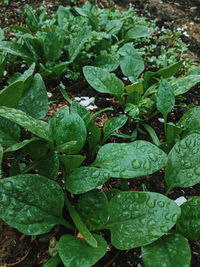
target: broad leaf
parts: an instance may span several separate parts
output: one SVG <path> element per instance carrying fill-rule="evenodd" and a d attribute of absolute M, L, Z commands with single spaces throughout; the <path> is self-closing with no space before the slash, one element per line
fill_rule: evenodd
<path fill-rule="evenodd" d="M 120 128 L 124 126 L 128 119 L 128 117 L 124 115 L 122 115 L 112 118 L 105 123 L 104 126 L 103 130 L 104 134 L 104 141 L 109 138 L 112 134 Z"/>
<path fill-rule="evenodd" d="M 0 218 L 2 219 L 11 226 L 18 229 L 21 232 L 27 235 L 37 235 L 49 232 L 55 224 L 64 224 L 62 216 L 62 210 L 64 203 L 64 195 L 62 190 L 60 186 L 55 182 L 42 176 L 30 174 L 25 175 L 21 175 L 15 176 L 1 180 L 0 187 L 1 198 L 0 207 Z"/>
<path fill-rule="evenodd" d="M 116 35 L 121 29 L 123 25 L 124 22 L 121 20 L 109 20 L 106 25 L 106 32 L 112 35 Z"/>
<path fill-rule="evenodd" d="M 189 200 L 181 205 L 181 215 L 177 222 L 177 228 L 178 232 L 179 232 L 187 238 L 192 240 L 196 240 L 200 239 L 200 226 L 199 228 L 200 222 L 200 198 L 198 197 L 190 197 Z"/>
<path fill-rule="evenodd" d="M 165 180 L 167 184 L 168 188 L 173 189 L 171 188 L 178 187 L 189 187 L 194 185 L 200 181 L 200 148 L 199 150 L 200 142 L 200 134 L 192 134 L 178 142 L 177 142 L 170 152 L 168 156 L 167 166 L 165 176 Z"/>
<path fill-rule="evenodd" d="M 55 179 L 57 177 L 58 173 L 59 165 L 59 161 L 58 154 L 54 151 L 50 151 L 42 157 L 40 159 L 37 166 L 38 172 L 39 174 L 51 179 Z"/>
<path fill-rule="evenodd" d="M 20 127 L 14 123 L 4 118 L 0 117 L 0 142 L 2 145 L 3 146 L 8 147 L 18 142 L 18 140 L 20 136 Z"/>
<path fill-rule="evenodd" d="M 37 136 L 38 136 L 46 140 L 51 141 L 51 132 L 49 126 L 46 122 L 34 119 L 34 118 L 19 110 L 13 108 L 9 108 L 4 106 L 1 106 L 0 109 L 0 116 L 9 120 L 23 127 Z"/>
<path fill-rule="evenodd" d="M 109 203 L 109 221 L 105 227 L 111 231 L 111 240 L 113 245 L 118 249 L 123 249 L 121 250 L 130 249 L 146 245 L 151 243 L 159 238 L 169 231 L 175 224 L 180 214 L 180 209 L 174 202 L 163 195 L 157 193 L 145 192 L 122 192 L 113 197 Z"/>
<path fill-rule="evenodd" d="M 132 27 L 126 34 L 125 38 L 128 39 L 135 39 L 139 38 L 148 37 L 153 33 L 153 30 L 145 26 L 139 25 Z"/>
<path fill-rule="evenodd" d="M 44 39 L 44 54 L 46 61 L 49 61 L 54 62 L 60 58 L 62 53 L 63 43 L 63 39 L 64 33 L 57 28 L 53 31 L 48 31 Z"/>
<path fill-rule="evenodd" d="M 24 147 L 29 144 L 38 140 L 39 140 L 38 138 L 34 137 L 33 138 L 25 140 L 22 141 L 22 142 L 14 144 L 14 145 L 8 147 L 5 151 L 6 152 L 13 152 L 18 150 Z"/>
<path fill-rule="evenodd" d="M 92 190 L 106 182 L 110 177 L 110 173 L 106 170 L 92 167 L 81 167 L 79 168 L 78 168 L 74 171 L 67 177 L 65 185 L 66 189 L 72 193 L 77 194 L 79 194 Z"/>
<path fill-rule="evenodd" d="M 137 141 L 130 143 L 111 143 L 107 144 L 100 148 L 98 152 L 95 162 L 91 165 L 100 167 L 109 171 L 112 177 L 125 178 L 132 178 L 142 176 L 149 175 L 157 171 L 166 165 L 166 154 L 161 150 L 154 145 L 148 142 L 144 141 Z"/>
<path fill-rule="evenodd" d="M 97 91 L 103 93 L 108 93 L 113 95 L 117 95 L 121 96 L 123 93 L 124 89 L 124 85 L 122 81 L 118 78 L 117 78 L 115 74 L 112 74 L 103 69 L 96 67 L 90 66 L 86 66 L 83 68 L 83 72 L 86 79 L 89 84 Z"/>
<path fill-rule="evenodd" d="M 118 68 L 119 64 L 119 59 L 118 55 L 102 54 L 104 55 L 101 55 L 97 56 L 94 62 L 96 66 L 101 68 L 102 69 L 106 70 L 110 72 L 116 70 Z"/>
<path fill-rule="evenodd" d="M 103 191 L 98 190 L 94 190 L 89 192 L 82 195 L 78 200 L 78 204 L 77 209 L 79 213 L 85 223 L 89 229 L 90 230 L 92 230 L 103 229 L 108 219 L 108 201 L 106 196 Z"/>
<path fill-rule="evenodd" d="M 142 248 L 142 251 L 143 259 L 145 267 L 153 267 L 151 266 L 158 267 L 175 267 L 173 266 L 180 267 L 190 267 L 191 256 L 191 252 L 189 243 L 188 242 L 184 237 L 179 234 L 175 233 L 167 233 L 169 234 L 165 235 L 155 242 L 149 245 Z"/>
<path fill-rule="evenodd" d="M 24 83 L 22 81 L 18 81 L 10 85 L 4 89 L 0 91 L 0 106 L 4 105 L 5 106 L 13 108 L 15 108 L 17 105 L 22 96 L 24 89 Z"/>
<path fill-rule="evenodd" d="M 198 83 L 200 82 L 200 75 L 191 75 L 187 76 L 175 79 L 170 82 L 176 96 L 179 95 L 183 94 L 187 92 L 194 86 Z"/>
<path fill-rule="evenodd" d="M 60 257 L 61 258 L 64 265 L 64 266 L 69 267 L 79 267 L 81 266 L 88 267 L 92 266 L 100 259 L 106 254 L 107 248 L 107 244 L 103 237 L 102 237 L 98 235 L 94 235 L 96 239 L 98 242 L 98 246 L 97 248 L 93 248 L 90 246 L 82 239 L 77 238 L 70 235 L 63 235 L 59 241 L 58 245 L 58 249 Z"/>
<path fill-rule="evenodd" d="M 60 155 L 59 160 L 60 158 L 60 160 L 64 165 L 66 173 L 69 174 L 73 171 L 80 166 L 85 159 L 87 157 L 80 155 Z"/>

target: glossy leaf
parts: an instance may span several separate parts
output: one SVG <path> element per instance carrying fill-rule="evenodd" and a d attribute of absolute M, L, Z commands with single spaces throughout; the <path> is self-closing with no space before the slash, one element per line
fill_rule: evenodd
<path fill-rule="evenodd" d="M 11 146 L 16 143 L 18 142 L 20 135 L 20 129 L 18 125 L 12 122 L 7 119 L 0 117 L 0 142 L 2 145 L 3 146 L 7 147 Z"/>
<path fill-rule="evenodd" d="M 92 190 L 106 182 L 110 177 L 110 173 L 106 170 L 92 167 L 80 167 L 71 173 L 69 177 L 67 177 L 65 185 L 66 189 L 72 193 L 77 194 L 79 194 Z"/>
<path fill-rule="evenodd" d="M 199 150 L 200 144 L 200 134 L 192 134 L 176 143 L 170 152 L 168 156 L 167 166 L 165 176 L 165 180 L 169 188 L 171 189 L 175 187 L 189 187 L 194 185 L 200 181 L 200 148 Z"/>
<path fill-rule="evenodd" d="M 37 235 L 49 232 L 55 224 L 64 224 L 64 220 L 62 217 L 62 210 L 64 203 L 64 197 L 63 192 L 60 186 L 55 182 L 49 179 L 42 176 L 31 174 L 27 174 L 25 175 L 21 175 L 15 176 L 1 180 L 0 187 L 1 196 L 0 209 L 0 217 L 7 223 L 11 226 L 18 229 L 21 232 L 28 235 Z"/>
<path fill-rule="evenodd" d="M 78 200 L 77 211 L 78 209 L 79 214 L 89 229 L 90 230 L 92 230 L 103 229 L 108 219 L 108 201 L 106 196 L 103 191 L 97 190 L 93 190 L 89 192 L 82 195 Z"/>
<path fill-rule="evenodd" d="M 187 238 L 192 240 L 196 240 L 200 239 L 200 198 L 198 197 L 190 197 L 187 202 L 183 203 L 181 206 L 181 215 L 177 222 L 177 231 L 183 235 Z"/>
<path fill-rule="evenodd" d="M 174 202 L 163 195 L 157 193 L 145 192 L 122 192 L 113 197 L 109 203 L 109 221 L 105 227 L 111 231 L 111 240 L 113 245 L 118 249 L 124 250 L 146 245 L 151 243 L 159 238 L 169 231 L 173 227 L 177 220 L 180 214 L 180 209 Z"/>
<path fill-rule="evenodd" d="M 169 234 L 165 235 L 158 240 L 153 243 L 142 248 L 142 251 L 143 259 L 145 267 L 153 267 L 151 266 L 158 267 L 175 267 L 173 266 L 180 267 L 190 267 L 191 255 L 190 245 L 189 245 L 188 241 L 184 237 L 179 234 L 175 233 L 167 233 Z"/>
<path fill-rule="evenodd" d="M 86 79 L 89 84 L 97 91 L 103 93 L 108 93 L 114 95 L 122 95 L 124 90 L 124 85 L 122 81 L 114 74 L 112 74 L 103 69 L 96 67 L 90 66 L 86 66 L 83 68 L 83 72 Z"/>
<path fill-rule="evenodd" d="M 174 91 L 170 84 L 165 80 L 162 80 L 160 84 L 158 89 L 156 103 L 158 111 L 165 117 L 167 116 L 169 112 L 171 112 L 175 104 L 175 100 Z"/>
<path fill-rule="evenodd" d="M 171 81 L 171 85 L 174 90 L 175 96 L 183 94 L 187 92 L 194 86 L 198 83 L 200 82 L 200 75 L 190 75 L 188 76 L 187 76 L 175 79 Z"/>
<path fill-rule="evenodd" d="M 59 158 L 60 160 L 64 165 L 66 173 L 69 174 L 73 171 L 80 166 L 85 159 L 87 157 L 80 155 L 61 155 Z"/>
<path fill-rule="evenodd" d="M 96 239 L 98 242 L 98 246 L 97 248 L 93 248 L 90 246 L 82 239 L 77 238 L 70 235 L 63 235 L 59 241 L 58 245 L 58 249 L 61 260 L 62 259 L 64 266 L 69 267 L 79 267 L 81 266 L 88 267 L 92 266 L 100 259 L 105 255 L 107 250 L 107 246 L 106 242 L 102 237 L 98 235 L 94 235 Z"/>
<path fill-rule="evenodd" d="M 109 171 L 112 177 L 125 178 L 132 178 L 142 176 L 149 175 L 155 172 L 165 166 L 167 158 L 165 153 L 154 145 L 148 142 L 144 141 L 137 141 L 130 143 L 112 143 L 102 146 L 98 152 L 95 162 L 91 165 L 100 167 Z"/>
<path fill-rule="evenodd" d="M 59 161 L 58 154 L 54 151 L 50 151 L 42 157 L 40 159 L 37 166 L 38 172 L 39 174 L 51 179 L 55 179 L 57 177 L 58 173 L 59 165 Z"/>
<path fill-rule="evenodd" d="M 0 109 L 0 116 L 9 120 L 23 127 L 37 136 L 38 136 L 46 140 L 51 141 L 51 132 L 49 126 L 46 122 L 34 119 L 34 118 L 19 110 L 13 108 L 9 108 L 4 106 L 1 106 Z"/>
<path fill-rule="evenodd" d="M 10 85 L 4 89 L 0 91 L 0 106 L 4 105 L 5 106 L 13 108 L 17 106 L 18 103 L 22 96 L 24 89 L 24 84 L 21 80 Z"/>
<path fill-rule="evenodd" d="M 135 78 L 136 79 L 144 70 L 144 62 L 142 58 L 138 53 L 133 47 L 130 43 L 126 44 L 119 50 L 120 58 L 120 67 L 122 71 L 123 74 L 128 77 L 131 76 Z"/>

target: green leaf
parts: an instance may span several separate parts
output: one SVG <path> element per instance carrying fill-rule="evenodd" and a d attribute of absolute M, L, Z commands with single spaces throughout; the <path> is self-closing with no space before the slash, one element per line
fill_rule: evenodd
<path fill-rule="evenodd" d="M 144 91 L 143 87 L 143 83 L 141 82 L 136 82 L 130 85 L 125 86 L 125 89 L 128 95 L 129 95 L 134 92 L 136 92 L 140 94 L 141 95 L 142 95 Z"/>
<path fill-rule="evenodd" d="M 153 33 L 153 29 L 151 29 L 145 26 L 139 25 L 137 26 L 135 26 L 130 29 L 126 34 L 125 38 L 128 39 L 134 39 L 148 37 Z"/>
<path fill-rule="evenodd" d="M 128 119 L 128 117 L 124 115 L 119 115 L 121 116 L 114 117 L 108 120 L 104 125 L 103 131 L 104 133 L 104 141 L 105 141 L 116 131 L 120 128 L 124 126 Z"/>
<path fill-rule="evenodd" d="M 18 142 L 20 135 L 20 127 L 16 124 L 12 122 L 7 119 L 0 117 L 0 142 L 2 145 L 3 146 L 8 147 L 13 145 Z"/>
<path fill-rule="evenodd" d="M 112 177 L 121 178 L 132 178 L 142 176 L 149 175 L 157 171 L 166 165 L 166 154 L 161 150 L 154 145 L 148 142 L 144 141 L 137 141 L 130 143 L 112 143 L 102 146 L 98 152 L 95 162 L 91 165 L 100 167 L 109 171 Z"/>
<path fill-rule="evenodd" d="M 113 35 L 119 34 L 117 33 L 120 31 L 122 27 L 124 22 L 121 20 L 108 20 L 107 24 L 106 22 L 106 26 L 105 28 L 107 33 Z"/>
<path fill-rule="evenodd" d="M 181 215 L 177 222 L 177 231 L 179 232 L 187 238 L 192 240 L 196 240 L 200 239 L 200 226 L 199 228 L 200 222 L 200 198 L 198 197 L 190 197 L 187 202 L 183 203 L 181 206 Z"/>
<path fill-rule="evenodd" d="M 79 194 L 92 190 L 106 182 L 110 177 L 110 173 L 106 170 L 92 167 L 80 167 L 73 171 L 66 180 L 65 186 L 67 190 L 74 194 Z"/>
<path fill-rule="evenodd" d="M 180 267 L 190 267 L 191 256 L 191 252 L 189 243 L 188 242 L 184 237 L 179 234 L 175 233 L 167 233 L 169 234 L 165 235 L 155 242 L 149 245 L 142 248 L 142 251 L 143 259 L 145 267 L 153 267 L 151 266 L 158 267 L 175 267 L 173 266 Z"/>
<path fill-rule="evenodd" d="M 12 84 L 0 91 L 0 106 L 4 105 L 5 106 L 13 108 L 17 106 L 18 103 L 22 96 L 24 89 L 24 82 L 20 81 L 18 81 Z"/>
<path fill-rule="evenodd" d="M 173 227 L 177 220 L 180 214 L 180 208 L 171 200 L 163 195 L 157 193 L 145 192 L 122 192 L 114 196 L 109 203 L 109 221 L 105 227 L 111 231 L 111 240 L 113 245 L 118 249 L 124 250 L 142 246 L 149 244 L 156 240 L 162 236 L 166 233 Z"/>
<path fill-rule="evenodd" d="M 60 158 L 60 160 L 64 165 L 66 173 L 69 174 L 73 171 L 80 166 L 85 159 L 87 157 L 80 155 L 60 155 L 59 160 Z"/>
<path fill-rule="evenodd" d="M 58 154 L 54 151 L 49 151 L 48 153 L 41 157 L 39 161 L 37 166 L 38 172 L 39 174 L 51 179 L 55 179 L 57 177 L 58 173 L 59 165 L 59 161 Z"/>
<path fill-rule="evenodd" d="M 33 75 L 35 69 L 35 65 L 37 64 L 33 63 L 29 68 L 28 70 L 27 70 L 21 75 L 17 78 L 18 79 L 14 81 L 16 82 L 17 81 L 25 81 L 30 77 Z"/>
<path fill-rule="evenodd" d="M 186 112 L 184 114 L 181 118 L 177 124 L 177 126 L 182 128 L 183 130 L 183 135 L 185 136 L 190 134 L 191 133 L 200 133 L 200 106 L 198 106 L 190 109 Z"/>
<path fill-rule="evenodd" d="M 133 47 L 131 44 L 127 43 L 119 50 L 120 58 L 120 67 L 123 74 L 128 77 L 131 76 L 133 76 L 136 80 L 140 74 L 144 71 L 144 62 L 142 58 L 138 53 Z"/>
<path fill-rule="evenodd" d="M 13 152 L 18 150 L 24 147 L 32 142 L 34 142 L 40 139 L 34 137 L 32 138 L 27 140 L 23 140 L 22 142 L 14 144 L 14 145 L 8 147 L 5 151 L 6 152 Z"/>
<path fill-rule="evenodd" d="M 62 145 L 71 141 L 75 141 L 76 143 L 72 146 L 66 147 L 65 152 L 70 154 L 74 154 L 78 153 L 82 149 L 84 145 L 86 140 L 87 132 L 85 124 L 81 117 L 77 114 L 75 113 L 69 114 L 69 112 L 66 108 L 62 108 L 56 113 L 52 119 L 52 130 L 54 138 L 55 141 L 57 146 Z"/>
<path fill-rule="evenodd" d="M 122 81 L 118 78 L 117 78 L 115 74 L 112 74 L 103 69 L 96 67 L 90 66 L 86 66 L 83 68 L 83 72 L 86 79 L 89 84 L 97 91 L 103 93 L 109 93 L 109 94 L 121 96 L 123 93 L 124 89 L 124 85 Z"/>
<path fill-rule="evenodd" d="M 64 266 L 69 267 L 81 267 L 79 266 L 88 267 L 93 266 L 95 263 L 105 255 L 107 250 L 107 246 L 106 242 L 103 237 L 102 237 L 98 235 L 94 235 L 96 240 L 98 241 L 98 246 L 97 248 L 93 248 L 86 244 L 84 240 L 80 239 L 77 238 L 70 235 L 63 235 L 59 241 L 58 246 L 59 254 L 61 259 L 62 259 Z"/>
<path fill-rule="evenodd" d="M 77 211 L 78 209 L 79 214 L 89 229 L 92 230 L 103 229 L 108 219 L 108 201 L 106 196 L 103 191 L 98 190 L 94 190 L 89 192 L 82 195 L 78 200 Z"/>
<path fill-rule="evenodd" d="M 170 152 L 168 156 L 167 166 L 165 176 L 165 180 L 167 184 L 168 188 L 173 189 L 171 188 L 178 187 L 189 187 L 194 185 L 200 181 L 200 148 L 199 150 L 200 142 L 200 134 L 192 134 L 176 143 Z"/>
<path fill-rule="evenodd" d="M 19 110 L 13 108 L 9 108 L 4 106 L 1 106 L 0 109 L 0 116 L 9 120 L 23 127 L 37 136 L 38 136 L 46 140 L 51 141 L 51 133 L 49 125 L 46 122 L 34 119 L 33 117 L 29 116 L 25 113 Z"/>
<path fill-rule="evenodd" d="M 15 176 L 1 180 L 0 185 L 1 198 L 0 207 L 0 218 L 2 219 L 11 226 L 18 229 L 21 232 L 27 235 L 37 235 L 49 232 L 55 224 L 63 224 L 64 219 L 62 217 L 62 210 L 64 203 L 64 197 L 63 192 L 60 186 L 55 182 L 42 176 L 30 174 L 22 175 Z"/>
<path fill-rule="evenodd" d="M 62 53 L 63 45 L 63 38 L 64 34 L 58 28 L 53 31 L 48 31 L 44 39 L 44 54 L 46 61 L 49 61 L 54 62 L 60 58 Z"/>
<path fill-rule="evenodd" d="M 3 148 L 1 144 L 0 145 L 0 178 L 2 178 L 2 167 L 3 153 Z"/>
<path fill-rule="evenodd" d="M 94 63 L 96 66 L 109 72 L 111 72 L 117 69 L 119 65 L 119 59 L 118 55 L 102 54 L 104 55 L 100 55 L 96 57 Z"/>
<path fill-rule="evenodd" d="M 57 255 L 53 257 L 48 260 L 42 267 L 56 267 L 59 266 L 57 265 L 61 263 L 61 259 L 60 259 L 59 255 Z"/>
<path fill-rule="evenodd" d="M 50 143 L 43 140 L 37 140 L 35 141 L 34 141 L 25 146 L 24 149 L 25 153 L 29 154 L 34 160 L 37 160 L 46 154 L 49 148 L 50 144 Z"/>
<path fill-rule="evenodd" d="M 158 111 L 163 114 L 164 119 L 168 114 L 170 112 L 171 112 L 175 104 L 175 100 L 174 91 L 170 84 L 166 80 L 162 80 L 160 84 L 158 89 L 156 103 Z"/>
<path fill-rule="evenodd" d="M 176 96 L 179 95 L 183 94 L 187 92 L 194 86 L 198 83 L 200 82 L 200 75 L 190 75 L 188 76 L 175 79 L 170 82 Z"/>
<path fill-rule="evenodd" d="M 33 79 L 29 86 L 26 90 L 23 96 L 19 102 L 17 107 L 29 115 L 37 119 L 40 119 L 45 117 L 48 111 L 48 98 L 46 88 L 42 78 L 40 74 L 35 74 Z"/>

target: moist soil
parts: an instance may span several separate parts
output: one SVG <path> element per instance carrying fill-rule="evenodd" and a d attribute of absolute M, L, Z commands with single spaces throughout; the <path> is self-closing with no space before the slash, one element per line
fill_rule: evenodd
<path fill-rule="evenodd" d="M 185 26 L 188 36 L 183 36 L 183 40 L 189 45 L 189 52 L 188 57 L 191 57 L 195 63 L 200 64 L 200 0 L 140 0 L 116 0 L 113 6 L 120 9 L 126 8 L 131 5 L 138 10 L 138 13 L 145 16 L 150 19 L 157 19 L 157 25 L 172 29 Z M 65 233 L 65 229 L 61 227 L 56 227 L 49 233 L 35 238 L 23 235 L 3 222 L 0 222 L 0 267 L 16 266 L 21 267 L 28 267 L 41 266 L 50 258 L 49 251 L 49 240 L 58 240 L 61 234 Z M 9 5 L 4 5 L 0 2 L 0 27 L 7 27 L 13 24 L 24 24 L 22 13 L 25 2 L 37 8 L 43 4 L 50 6 L 52 11 L 57 9 L 58 5 L 67 5 L 67 1 L 37 1 L 29 0 L 27 1 L 9 1 Z M 109 267 L 113 266 L 121 267 L 136 266 L 138 267 L 143 266 L 140 249 L 136 249 L 120 251 L 110 246 L 106 256 L 95 265 L 95 267 Z M 113 102 L 112 99 L 105 100 L 105 97 L 92 90 L 83 82 L 78 82 L 73 85 L 73 90 L 69 90 L 72 88 L 72 83 L 66 80 L 67 85 L 71 96 L 95 96 L 96 100 L 95 104 L 101 109 L 110 106 L 114 107 L 115 113 L 104 113 L 95 120 L 100 128 L 108 118 L 120 114 L 121 108 L 118 104 Z M 145 184 L 147 190 L 164 194 L 166 190 L 164 182 L 164 170 L 161 170 L 151 176 L 132 180 L 128 180 L 130 189 L 134 191 L 142 191 Z M 181 196 L 187 197 L 194 196 L 200 196 L 200 183 L 194 186 L 187 188 L 178 188 L 172 191 L 169 195 L 170 199 L 175 199 Z M 183 103 L 188 104 L 200 105 L 200 85 L 196 85 L 191 91 L 184 95 L 185 99 Z M 192 253 L 192 266 L 200 266 L 200 240 L 190 242 Z M 52 115 L 59 108 L 67 105 L 62 96 L 56 93 L 54 99 L 56 103 L 52 104 L 49 115 Z M 163 124 L 158 122 L 158 115 L 149 122 L 156 131 L 161 141 L 163 137 Z M 182 115 L 186 110 L 182 108 L 174 109 L 170 116 L 170 121 L 177 122 Z M 120 180 L 116 179 L 104 185 L 104 190 L 120 187 Z M 132 131 L 133 126 L 131 123 L 122 130 L 123 134 Z M 107 7 L 107 1 L 101 1 L 99 4 L 101 8 Z M 121 139 L 113 138 L 108 142 L 121 142 L 126 141 Z M 109 232 L 105 231 L 102 233 L 109 242 Z M 149 140 L 149 136 L 142 133 L 141 139 Z"/>

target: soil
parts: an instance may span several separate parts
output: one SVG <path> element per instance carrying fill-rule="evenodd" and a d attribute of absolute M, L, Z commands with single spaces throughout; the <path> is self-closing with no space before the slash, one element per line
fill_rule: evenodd
<path fill-rule="evenodd" d="M 189 36 L 183 36 L 183 39 L 189 46 L 190 51 L 188 55 L 198 64 L 200 64 L 200 0 L 145 0 L 115 0 L 115 6 L 120 9 L 128 7 L 130 4 L 137 9 L 139 13 L 151 19 L 158 18 L 158 25 L 170 28 L 187 27 L 186 30 Z M 50 256 L 48 252 L 49 239 L 55 238 L 58 240 L 61 229 L 56 228 L 50 233 L 33 239 L 20 233 L 16 230 L 10 227 L 3 222 L 0 222 L 0 267 L 16 266 L 19 267 L 28 267 L 41 266 L 47 261 Z M 143 266 L 140 249 L 135 249 L 124 251 L 120 251 L 110 246 L 110 249 L 104 258 L 98 262 L 95 266 L 114 267 Z M 22 11 L 25 1 L 9 1 L 9 5 L 4 5 L 0 2 L 0 27 L 7 27 L 18 22 L 23 23 Z M 129 180 L 130 184 L 130 189 L 136 191 L 142 190 L 142 186 L 145 185 L 149 191 L 156 192 L 165 193 L 166 189 L 163 179 L 163 169 L 152 176 L 131 180 Z M 188 197 L 191 196 L 200 196 L 200 183 L 192 187 L 184 189 L 178 188 L 172 191 L 169 196 L 172 200 L 182 196 Z M 96 96 L 97 102 L 97 106 L 101 108 L 113 105 L 112 100 L 105 102 L 105 98 L 91 90 L 86 89 L 81 91 L 80 95 Z M 199 105 L 200 101 L 200 95 L 199 93 L 200 85 L 198 85 L 185 95 L 185 103 Z M 200 240 L 190 242 L 192 253 L 192 266 L 200 266 Z M 150 122 L 158 134 L 162 139 L 163 124 L 158 121 L 157 117 Z M 186 109 L 174 109 L 174 111 L 171 115 L 171 121 L 177 121 Z M 67 1 L 50 1 L 46 0 L 45 5 L 51 5 L 51 10 L 55 10 L 59 4 L 66 5 Z M 57 100 L 60 104 L 52 106 L 53 110 L 67 104 L 62 97 L 57 95 Z M 111 112 L 98 117 L 97 122 L 100 127 L 102 126 L 102 120 L 106 120 L 108 116 L 114 115 Z M 44 1 L 38 1 L 29 0 L 25 3 L 36 7 L 40 6 Z M 114 182 L 106 186 L 119 187 L 119 181 L 115 180 Z M 106 1 L 102 1 L 99 3 L 101 7 L 106 7 Z M 143 135 L 142 138 L 148 140 L 148 136 Z M 105 231 L 104 235 L 109 238 L 109 234 Z M 120 112 L 120 107 L 117 107 L 117 112 Z M 79 83 L 75 86 L 79 89 Z M 113 139 L 114 143 L 119 140 Z M 86 85 L 82 84 L 82 88 Z M 122 130 L 127 131 L 127 129 Z"/>

